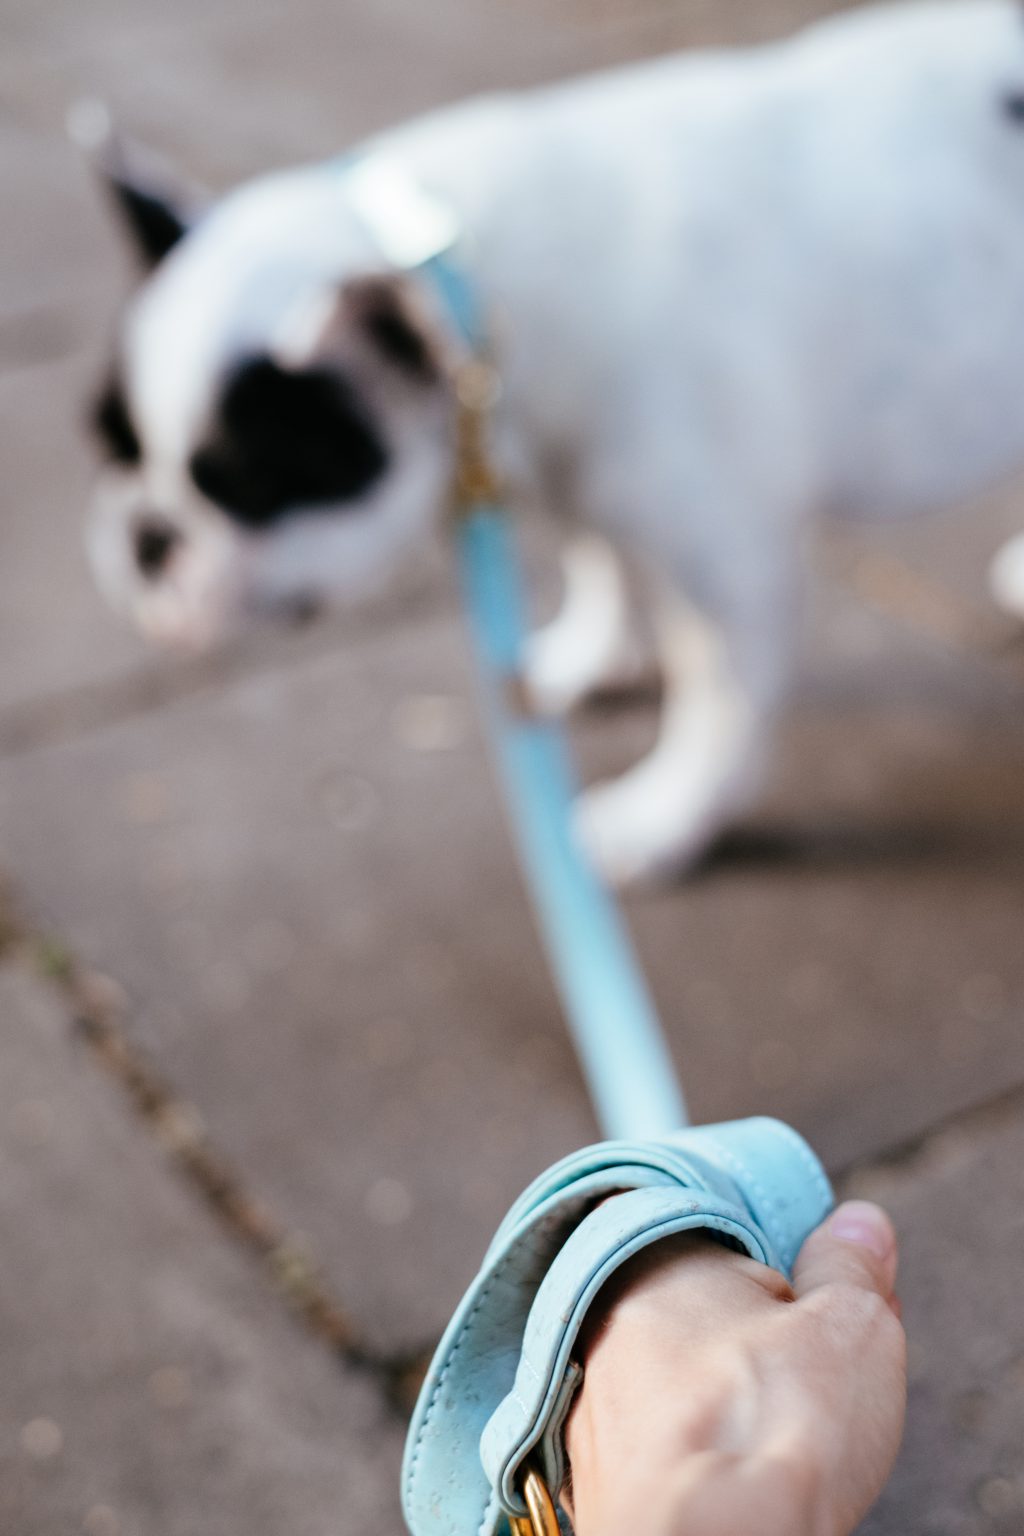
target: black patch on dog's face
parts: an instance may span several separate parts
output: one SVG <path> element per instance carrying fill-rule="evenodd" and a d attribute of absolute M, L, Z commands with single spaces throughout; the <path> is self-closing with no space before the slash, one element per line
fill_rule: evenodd
<path fill-rule="evenodd" d="M 99 438 L 108 458 L 125 466 L 138 464 L 142 457 L 141 444 L 133 423 L 121 384 L 116 378 L 110 378 L 92 407 L 92 425 Z"/>
<path fill-rule="evenodd" d="M 293 508 L 330 505 L 356 500 L 386 471 L 390 455 L 365 405 L 344 378 L 326 369 L 285 370 L 268 357 L 256 357 L 239 366 L 230 376 L 209 434 L 193 454 L 188 467 L 197 489 L 239 523 L 251 528 L 265 528 Z"/>
<path fill-rule="evenodd" d="M 1024 90 L 1014 90 L 1004 96 L 1002 102 L 1003 113 L 1011 122 L 1017 125 L 1024 125 Z"/>

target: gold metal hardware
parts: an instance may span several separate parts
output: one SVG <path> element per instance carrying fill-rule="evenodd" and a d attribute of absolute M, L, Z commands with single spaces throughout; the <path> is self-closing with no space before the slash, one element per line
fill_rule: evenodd
<path fill-rule="evenodd" d="M 527 1466 L 522 1484 L 522 1491 L 529 1513 L 528 1517 L 510 1517 L 512 1536 L 560 1536 L 560 1528 L 554 1503 L 544 1480 L 534 1468 Z"/>
<path fill-rule="evenodd" d="M 491 462 L 488 440 L 491 417 L 500 393 L 500 380 L 494 367 L 483 359 L 474 356 L 457 368 L 454 381 L 457 410 L 456 421 L 456 466 L 453 490 L 455 513 L 465 513 L 478 504 L 498 501 L 500 493 L 499 480 Z"/>

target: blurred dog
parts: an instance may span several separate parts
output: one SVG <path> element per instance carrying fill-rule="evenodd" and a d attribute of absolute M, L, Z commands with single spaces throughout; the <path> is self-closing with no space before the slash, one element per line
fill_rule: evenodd
<path fill-rule="evenodd" d="M 540 92 L 484 99 L 425 117 L 368 143 L 451 211 L 469 237 L 471 279 L 492 322 L 504 389 L 495 425 L 495 455 L 518 501 L 546 507 L 569 539 L 565 609 L 530 645 L 529 684 L 543 708 L 564 710 L 634 666 L 628 600 L 614 548 L 646 575 L 666 693 L 660 736 L 650 756 L 622 778 L 586 791 L 578 808 L 578 832 L 600 869 L 620 883 L 691 863 L 747 793 L 793 656 L 805 526 L 819 511 L 894 518 L 966 497 L 1024 463 L 1024 412 L 1018 398 L 1024 330 L 1024 13 L 1008 0 L 956 0 L 863 11 L 760 50 L 669 58 Z M 109 135 L 96 135 L 99 159 L 152 271 L 124 315 L 114 370 L 94 416 L 107 455 L 89 535 L 93 562 L 105 592 L 151 636 L 195 645 L 214 639 L 246 611 L 373 587 L 438 523 L 454 464 L 450 323 L 422 282 L 388 267 L 352 200 L 344 161 L 260 178 L 194 217 L 157 181 L 139 175 Z M 1003 599 L 1024 606 L 1024 561 L 1011 548 L 997 567 Z"/>

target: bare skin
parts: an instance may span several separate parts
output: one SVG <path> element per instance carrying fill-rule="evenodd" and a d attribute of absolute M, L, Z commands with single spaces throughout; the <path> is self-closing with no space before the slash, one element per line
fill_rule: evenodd
<path fill-rule="evenodd" d="M 565 1432 L 572 1484 L 562 1495 L 580 1536 L 849 1536 L 875 1500 L 889 1475 L 900 1442 L 905 1408 L 905 1342 L 895 1290 L 898 1244 L 885 1213 L 861 1201 L 842 1206 L 809 1238 L 799 1256 L 792 1287 L 780 1275 L 697 1234 L 662 1242 L 624 1268 L 593 1311 L 581 1346 L 585 1377 Z"/>

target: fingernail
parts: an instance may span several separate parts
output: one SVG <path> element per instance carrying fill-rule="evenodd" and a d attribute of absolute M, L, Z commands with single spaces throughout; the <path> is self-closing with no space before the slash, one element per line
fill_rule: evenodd
<path fill-rule="evenodd" d="M 870 1203 L 862 1201 L 852 1201 L 841 1205 L 829 1220 L 828 1229 L 834 1237 L 867 1249 L 880 1259 L 887 1259 L 894 1249 L 894 1237 L 889 1219 L 881 1209 Z"/>

